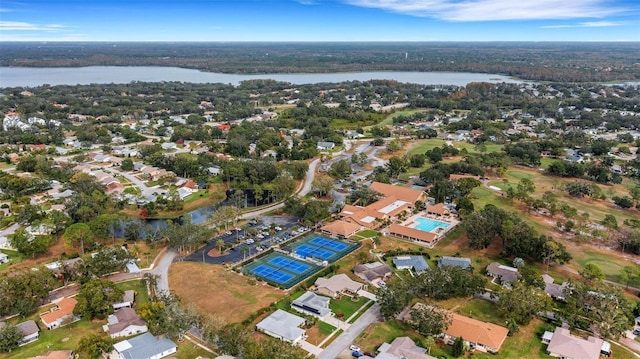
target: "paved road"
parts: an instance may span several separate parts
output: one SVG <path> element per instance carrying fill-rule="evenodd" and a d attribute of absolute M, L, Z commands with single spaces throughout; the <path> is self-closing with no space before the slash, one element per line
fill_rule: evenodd
<path fill-rule="evenodd" d="M 316 357 L 319 359 L 335 359 L 346 349 L 351 345 L 358 336 L 371 324 L 381 321 L 380 312 L 380 307 L 378 302 L 371 307 L 354 323 L 328 346 L 325 349 L 321 354 Z"/>

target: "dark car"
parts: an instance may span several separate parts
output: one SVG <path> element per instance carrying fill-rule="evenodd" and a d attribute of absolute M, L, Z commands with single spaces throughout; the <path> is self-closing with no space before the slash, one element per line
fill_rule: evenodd
<path fill-rule="evenodd" d="M 634 329 L 633 332 L 634 335 L 640 335 L 640 328 L 638 329 Z"/>
<path fill-rule="evenodd" d="M 352 357 L 356 358 L 360 358 L 361 357 L 365 355 L 357 351 L 352 351 Z"/>
<path fill-rule="evenodd" d="M 376 354 L 375 354 L 371 352 L 365 351 L 361 353 L 365 356 L 367 356 L 371 358 L 375 358 Z"/>

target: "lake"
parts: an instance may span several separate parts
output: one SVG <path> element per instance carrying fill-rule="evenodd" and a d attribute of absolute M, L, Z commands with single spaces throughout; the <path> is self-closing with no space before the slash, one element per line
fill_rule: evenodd
<path fill-rule="evenodd" d="M 451 85 L 464 86 L 470 82 L 511 83 L 519 83 L 523 82 L 504 75 L 475 73 L 455 72 L 360 72 L 309 74 L 269 74 L 249 75 L 216 73 L 172 67 L 126 66 L 91 66 L 75 68 L 63 67 L 44 68 L 0 67 L 0 87 L 34 87 L 44 85 L 63 85 L 129 83 L 134 81 L 149 82 L 171 81 L 197 83 L 220 83 L 238 85 L 241 81 L 257 79 L 272 79 L 278 81 L 288 82 L 296 85 L 322 83 L 335 83 L 347 81 L 390 80 L 406 83 L 413 83 L 425 85 Z"/>

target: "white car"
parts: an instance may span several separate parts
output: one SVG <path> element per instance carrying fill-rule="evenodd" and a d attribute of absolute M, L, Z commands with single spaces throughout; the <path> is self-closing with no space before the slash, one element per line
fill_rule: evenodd
<path fill-rule="evenodd" d="M 257 234 L 256 236 L 258 239 L 262 239 L 265 237 L 261 234 Z"/>
<path fill-rule="evenodd" d="M 352 344 L 353 345 L 350 345 L 349 349 L 352 351 L 360 352 L 361 349 L 357 346 Z"/>

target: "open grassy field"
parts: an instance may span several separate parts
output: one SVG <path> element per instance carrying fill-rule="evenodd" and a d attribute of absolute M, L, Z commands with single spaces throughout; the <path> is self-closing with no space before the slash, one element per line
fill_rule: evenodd
<path fill-rule="evenodd" d="M 89 332 L 102 333 L 102 326 L 107 321 L 91 321 L 84 319 L 63 327 L 52 330 L 40 330 L 40 337 L 36 342 L 26 345 L 15 350 L 9 354 L 0 354 L 0 358 L 27 358 L 32 356 L 43 355 L 52 350 L 74 350 L 80 339 Z M 31 319 L 39 321 L 38 315 L 33 316 L 25 319 Z M 38 322 L 39 326 L 43 326 L 42 322 Z"/>
<path fill-rule="evenodd" d="M 480 148 L 473 144 L 467 142 L 455 141 L 447 141 L 442 139 L 436 138 L 426 139 L 418 140 L 414 141 L 410 146 L 407 153 L 410 154 L 419 153 L 423 153 L 436 147 L 441 147 L 448 142 L 452 142 L 453 146 L 460 150 L 465 149 L 470 153 L 481 153 Z M 489 144 L 485 144 L 484 151 L 488 153 L 500 151 L 504 145 L 492 143 L 487 143 Z"/>
<path fill-rule="evenodd" d="M 240 322 L 247 318 L 249 314 L 262 308 L 267 307 L 285 295 L 283 291 L 261 283 L 254 285 L 249 284 L 249 278 L 232 271 L 227 270 L 220 266 L 190 262 L 181 262 L 171 265 L 169 275 L 169 284 L 173 291 L 182 298 L 189 298 L 189 302 L 194 304 L 198 310 L 220 316 L 229 322 Z"/>

